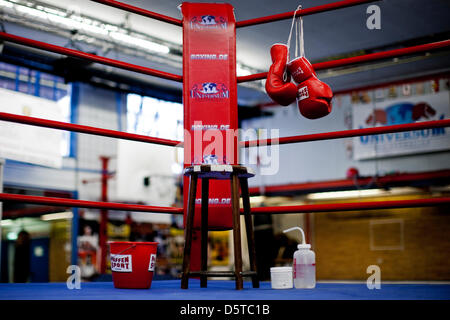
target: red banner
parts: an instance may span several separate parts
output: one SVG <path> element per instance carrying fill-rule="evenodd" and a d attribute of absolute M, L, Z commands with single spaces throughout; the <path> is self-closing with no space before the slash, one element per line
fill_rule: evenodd
<path fill-rule="evenodd" d="M 183 16 L 183 85 L 184 122 L 185 134 L 184 140 L 185 156 L 185 166 L 204 163 L 209 164 L 237 164 L 237 140 L 234 136 L 238 125 L 237 116 L 236 48 L 236 39 L 234 10 L 232 6 L 228 4 L 194 3 L 184 2 L 181 7 Z M 223 230 L 232 228 L 232 220 L 230 196 L 230 180 L 211 180 L 209 190 L 209 219 L 208 224 L 210 230 Z M 200 227 L 201 201 L 201 180 L 199 180 L 197 192 L 194 222 L 195 229 Z M 184 207 L 187 208 L 187 204 L 189 180 L 185 177 L 184 184 Z"/>

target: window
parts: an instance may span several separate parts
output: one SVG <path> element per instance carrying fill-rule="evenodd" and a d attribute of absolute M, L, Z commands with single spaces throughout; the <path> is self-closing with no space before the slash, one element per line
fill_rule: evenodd
<path fill-rule="evenodd" d="M 70 123 L 71 121 L 71 102 L 70 95 L 68 94 L 63 97 L 56 102 L 60 106 L 62 115 L 63 117 L 63 121 L 66 122 Z M 70 153 L 71 133 L 73 132 L 63 130 L 63 140 L 61 144 L 61 154 L 63 157 L 67 157 L 71 156 Z"/>
<path fill-rule="evenodd" d="M 170 102 L 150 97 L 145 97 L 135 94 L 128 94 L 127 99 L 127 132 L 132 133 L 167 139 L 182 141 L 183 139 L 183 107 L 181 103 Z"/>
<path fill-rule="evenodd" d="M 70 98 L 68 85 L 64 83 L 64 79 L 60 77 L 24 67 L 21 67 L 11 64 L 0 62 L 0 87 L 3 88 L 28 94 L 37 96 L 46 99 L 56 101 L 61 108 L 61 112 L 63 116 L 63 121 L 70 122 L 71 116 Z M 70 132 L 66 131 L 63 131 L 63 140 L 61 148 L 61 155 L 67 158 L 70 154 Z"/>
<path fill-rule="evenodd" d="M 180 103 L 171 102 L 149 97 L 145 97 L 135 94 L 128 94 L 127 99 L 127 132 L 154 137 L 179 141 L 183 141 L 184 136 L 183 117 L 183 105 Z M 177 162 L 172 167 L 173 173 L 178 174 L 182 173 L 183 163 L 183 148 L 177 148 Z"/>

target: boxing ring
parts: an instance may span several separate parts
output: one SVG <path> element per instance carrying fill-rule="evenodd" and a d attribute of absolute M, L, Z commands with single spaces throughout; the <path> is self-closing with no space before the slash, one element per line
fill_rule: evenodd
<path fill-rule="evenodd" d="M 65 284 L 0 284 L 0 299 L 176 299 L 215 299 L 215 294 L 220 294 L 222 299 L 386 299 L 448 299 L 450 295 L 450 285 L 404 284 L 385 284 L 386 290 L 367 290 L 365 284 L 337 284 L 319 283 L 316 289 L 307 294 L 301 290 L 290 290 L 288 294 L 279 295 L 279 291 L 270 290 L 270 284 L 264 283 L 261 289 L 253 289 L 246 283 L 243 291 L 238 293 L 234 291 L 232 281 L 211 282 L 211 288 L 201 291 L 195 281 L 190 291 L 180 291 L 178 280 L 166 281 L 155 281 L 150 291 L 126 290 L 114 290 L 112 283 L 82 283 L 83 290 L 68 290 Z M 356 203 L 320 204 L 251 208 L 251 214 L 269 214 L 346 211 L 437 206 L 450 206 L 450 196 L 426 199 L 391 201 L 363 201 Z M 372 128 L 339 131 L 284 137 L 275 140 L 269 139 L 239 142 L 239 148 L 288 144 L 363 136 L 444 127 L 450 127 L 450 119 L 437 120 Z M 34 48 L 159 78 L 180 82 L 184 81 L 183 75 L 173 74 L 39 41 L 0 31 L 0 40 Z M 183 142 L 70 123 L 0 112 L 0 120 L 29 125 L 93 135 L 175 147 L 183 147 Z M 182 215 L 185 208 L 166 207 L 73 199 L 0 193 L 0 201 L 4 201 L 56 206 L 169 214 Z M 450 47 L 450 39 L 442 41 L 313 64 L 314 70 L 321 70 L 352 65 L 413 54 L 424 53 Z M 92 1 L 181 27 L 183 21 L 113 0 L 92 0 Z M 345 0 L 297 11 L 297 16 L 303 16 L 336 10 L 372 2 L 378 0 Z M 236 22 L 236 28 L 247 27 L 292 18 L 294 11 L 280 14 Z M 236 83 L 265 79 L 268 73 L 259 73 L 246 76 L 237 76 Z M 229 290 L 229 296 L 222 293 Z"/>

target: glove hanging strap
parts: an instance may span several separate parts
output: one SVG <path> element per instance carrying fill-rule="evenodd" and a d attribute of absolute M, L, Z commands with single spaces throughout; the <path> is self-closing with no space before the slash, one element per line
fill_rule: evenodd
<path fill-rule="evenodd" d="M 288 50 L 289 52 L 292 35 L 292 33 L 295 23 L 295 57 L 299 57 L 299 52 L 301 57 L 304 57 L 304 50 L 303 29 L 303 21 L 302 16 L 298 16 L 296 20 L 296 15 L 299 10 L 301 10 L 302 6 L 300 4 L 295 11 L 293 16 L 289 35 L 287 43 Z"/>
<path fill-rule="evenodd" d="M 299 31 L 299 40 L 300 52 L 300 56 L 303 57 L 305 56 L 304 47 L 304 34 L 303 23 L 303 19 L 301 15 L 299 18 L 299 22 L 297 19 L 297 23 Z"/>

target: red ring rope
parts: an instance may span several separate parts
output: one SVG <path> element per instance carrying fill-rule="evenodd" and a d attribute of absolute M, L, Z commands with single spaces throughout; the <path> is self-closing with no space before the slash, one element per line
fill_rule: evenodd
<path fill-rule="evenodd" d="M 341 59 L 329 61 L 318 63 L 313 64 L 313 68 L 316 70 L 321 70 L 331 68 L 341 67 L 359 63 L 361 63 L 379 60 L 401 56 L 411 54 L 418 53 L 440 49 L 445 48 L 450 46 L 450 40 L 445 40 L 437 42 L 397 49 L 374 53 L 348 58 Z M 237 82 L 240 83 L 249 81 L 260 80 L 267 78 L 267 72 L 263 72 L 246 76 L 237 77 Z"/>
<path fill-rule="evenodd" d="M 144 142 L 170 146 L 182 146 L 182 142 L 173 140 L 164 139 L 135 134 L 124 132 L 88 126 L 63 122 L 38 118 L 2 112 L 0 112 L 0 120 L 13 122 L 49 128 L 67 130 L 75 132 L 98 135 L 101 136 L 116 138 L 128 140 Z"/>
<path fill-rule="evenodd" d="M 82 59 L 127 70 L 139 73 L 153 76 L 179 82 L 183 82 L 182 76 L 177 75 L 153 69 L 128 63 L 121 61 L 91 54 L 80 51 L 51 44 L 22 37 L 4 32 L 0 32 L 0 39 L 35 48 Z"/>
<path fill-rule="evenodd" d="M 367 210 L 397 208 L 420 207 L 425 207 L 443 205 L 450 205 L 450 197 L 444 197 L 440 198 L 419 199 L 411 200 L 377 201 L 346 203 L 318 204 L 290 206 L 264 207 L 251 208 L 251 214 L 277 214 L 294 213 L 317 212 L 351 211 L 360 210 Z M 0 201 L 24 202 L 27 203 L 86 208 L 103 209 L 123 211 L 155 212 L 162 213 L 183 214 L 183 208 L 167 207 L 163 207 L 105 202 L 91 201 L 61 198 L 46 197 L 14 194 L 0 193 Z"/>
<path fill-rule="evenodd" d="M 35 196 L 15 194 L 0 193 L 0 201 L 18 202 L 35 204 L 46 205 L 61 206 L 85 208 L 101 209 L 123 211 L 149 212 L 160 213 L 183 214 L 183 208 L 167 207 L 154 206 L 108 202 L 91 201 L 72 199 L 51 197 Z"/>
<path fill-rule="evenodd" d="M 446 119 L 442 120 L 437 120 L 403 124 L 369 128 L 347 130 L 303 135 L 277 138 L 278 139 L 265 139 L 239 142 L 241 147 L 251 147 L 261 145 L 277 145 L 294 143 L 315 141 L 345 138 L 369 135 L 416 130 L 444 127 L 450 126 L 450 119 Z"/>

